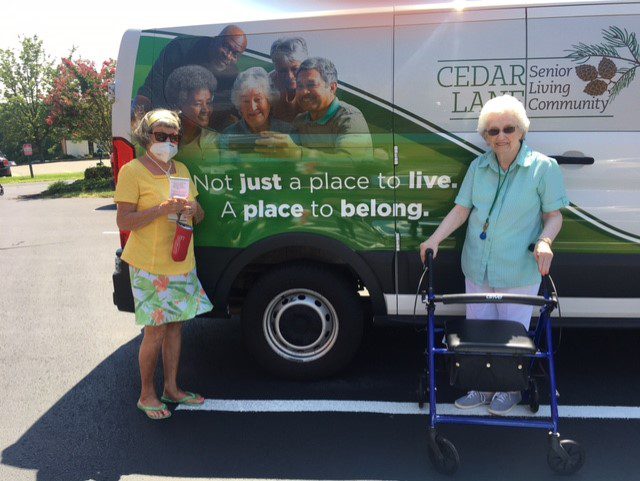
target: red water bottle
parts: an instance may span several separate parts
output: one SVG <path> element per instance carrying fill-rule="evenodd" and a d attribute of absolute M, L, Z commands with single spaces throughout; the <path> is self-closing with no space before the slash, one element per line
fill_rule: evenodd
<path fill-rule="evenodd" d="M 193 228 L 189 225 L 179 221 L 176 224 L 176 229 L 172 249 L 172 259 L 177 262 L 185 261 L 193 233 Z"/>

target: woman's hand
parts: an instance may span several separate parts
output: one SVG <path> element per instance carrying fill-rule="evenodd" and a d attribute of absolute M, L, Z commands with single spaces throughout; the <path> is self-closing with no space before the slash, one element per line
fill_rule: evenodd
<path fill-rule="evenodd" d="M 171 198 L 159 204 L 159 208 L 161 215 L 165 215 L 176 214 L 181 213 L 185 208 L 188 203 L 187 199 L 175 198 Z"/>
<path fill-rule="evenodd" d="M 194 217 L 196 208 L 193 202 L 189 202 L 187 201 L 179 212 L 180 218 L 187 221 L 191 220 Z"/>
<path fill-rule="evenodd" d="M 435 241 L 432 236 L 420 244 L 420 257 L 423 264 L 425 264 L 426 260 L 426 253 L 427 249 L 433 249 L 433 256 L 434 260 L 438 251 L 439 242 Z"/>
<path fill-rule="evenodd" d="M 534 251 L 534 253 L 538 266 L 539 271 L 543 276 L 549 273 L 553 255 L 550 245 L 545 240 L 539 240 L 536 244 Z"/>
<path fill-rule="evenodd" d="M 301 151 L 299 147 L 288 134 L 269 131 L 260 132 L 261 137 L 255 141 L 256 146 L 255 151 L 259 153 L 277 157 L 281 157 L 295 159 L 300 159 L 301 155 Z"/>
<path fill-rule="evenodd" d="M 204 217 L 204 212 L 197 201 L 195 200 L 190 202 L 187 202 L 183 208 L 180 212 L 181 218 L 188 220 L 192 219 L 196 224 L 202 221 Z"/>
<path fill-rule="evenodd" d="M 205 215 L 204 211 L 196 199 L 192 202 L 192 206 L 194 210 L 193 218 L 194 222 L 194 223 L 199 224 L 204 219 Z"/>

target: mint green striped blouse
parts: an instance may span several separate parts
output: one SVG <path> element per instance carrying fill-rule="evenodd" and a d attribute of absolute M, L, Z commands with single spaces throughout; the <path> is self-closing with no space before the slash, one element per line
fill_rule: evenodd
<path fill-rule="evenodd" d="M 486 280 L 492 288 L 520 287 L 539 283 L 541 279 L 533 253 L 528 250 L 529 245 L 536 242 L 542 231 L 542 214 L 558 210 L 569 205 L 560 168 L 555 160 L 531 149 L 523 143 L 516 159 L 507 173 L 490 216 L 486 239 L 481 239 L 480 235 L 497 191 L 499 179 L 505 178 L 505 172 L 501 172 L 495 155 L 492 150 L 476 158 L 470 165 L 455 201 L 459 205 L 471 209 L 462 255 L 462 267 L 464 275 L 476 284 L 483 284 Z"/>

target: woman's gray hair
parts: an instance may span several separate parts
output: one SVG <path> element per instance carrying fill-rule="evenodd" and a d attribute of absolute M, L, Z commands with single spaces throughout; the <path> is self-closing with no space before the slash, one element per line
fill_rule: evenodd
<path fill-rule="evenodd" d="M 312 57 L 303 62 L 298 70 L 297 75 L 299 75 L 301 71 L 317 70 L 325 83 L 329 84 L 333 82 L 338 82 L 337 70 L 332 61 L 328 59 L 319 57 Z"/>
<path fill-rule="evenodd" d="M 300 37 L 283 37 L 273 42 L 270 52 L 271 61 L 275 63 L 277 59 L 283 59 L 289 62 L 302 62 L 309 57 L 306 41 Z"/>
<path fill-rule="evenodd" d="M 195 92 L 205 89 L 209 91 L 213 99 L 217 83 L 215 76 L 205 67 L 198 65 L 186 65 L 173 70 L 166 80 L 165 89 L 165 97 L 170 107 L 174 109 L 178 109 L 189 101 Z"/>
<path fill-rule="evenodd" d="M 163 127 L 177 130 L 179 133 L 181 126 L 179 115 L 173 111 L 165 109 L 155 109 L 146 113 L 139 122 L 132 133 L 132 137 L 134 141 L 142 146 L 146 149 L 152 142 L 151 138 L 154 127 Z"/>
<path fill-rule="evenodd" d="M 231 101 L 239 111 L 241 102 L 240 97 L 247 91 L 253 89 L 263 92 L 267 98 L 270 104 L 274 104 L 280 93 L 277 91 L 272 83 L 266 70 L 261 67 L 251 67 L 238 75 L 233 85 L 231 93 Z"/>
<path fill-rule="evenodd" d="M 477 131 L 484 137 L 489 117 L 495 115 L 509 114 L 515 118 L 517 126 L 525 136 L 528 131 L 530 124 L 530 120 L 528 119 L 524 105 L 517 99 L 510 95 L 506 94 L 491 99 L 485 103 L 479 115 Z"/>

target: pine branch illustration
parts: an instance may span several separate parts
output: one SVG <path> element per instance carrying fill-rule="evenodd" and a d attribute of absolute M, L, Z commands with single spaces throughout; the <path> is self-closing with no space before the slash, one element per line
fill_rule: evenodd
<path fill-rule="evenodd" d="M 602 31 L 604 42 L 601 44 L 589 45 L 582 43 L 576 45 L 572 45 L 573 49 L 565 50 L 570 53 L 566 56 L 579 63 L 583 63 L 587 61 L 592 57 L 608 57 L 628 62 L 635 65 L 640 65 L 640 47 L 635 33 L 613 26 L 606 30 Z M 628 49 L 631 54 L 631 58 L 624 58 L 617 49 Z"/>
<path fill-rule="evenodd" d="M 636 36 L 634 32 L 629 33 L 626 29 L 623 30 L 618 27 L 612 27 L 608 30 L 603 30 L 603 39 L 615 48 L 628 48 L 633 57 L 636 61 L 640 61 L 640 50 Z"/>
<path fill-rule="evenodd" d="M 581 43 L 573 46 L 573 50 L 569 50 L 570 54 L 567 56 L 575 61 L 585 61 L 592 57 L 618 57 L 618 53 L 615 48 L 607 45 L 588 45 Z"/>
<path fill-rule="evenodd" d="M 628 34 L 626 30 L 622 31 L 619 27 L 611 26 L 608 31 L 603 29 L 602 33 L 604 40 L 614 47 L 621 48 L 628 46 L 628 42 L 627 40 Z"/>
<path fill-rule="evenodd" d="M 636 72 L 636 68 L 633 68 L 626 71 L 619 79 L 610 90 L 610 100 L 613 100 L 624 88 L 628 87 L 635 77 Z"/>

